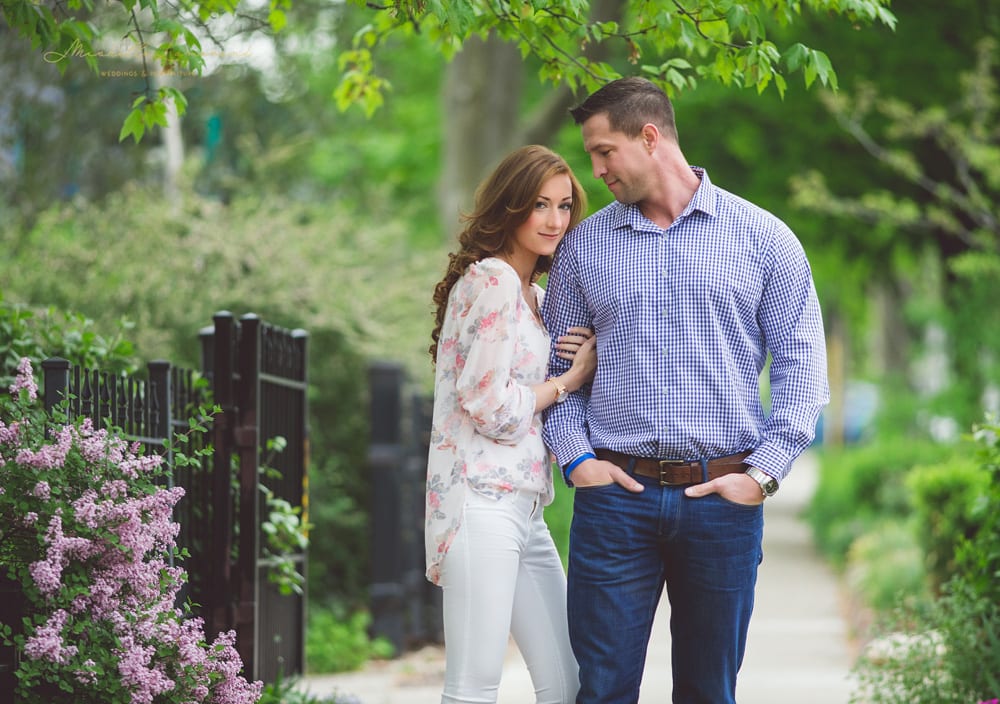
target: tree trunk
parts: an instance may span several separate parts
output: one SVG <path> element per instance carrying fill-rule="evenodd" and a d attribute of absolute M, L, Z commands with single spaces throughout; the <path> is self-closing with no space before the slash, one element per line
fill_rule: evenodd
<path fill-rule="evenodd" d="M 181 125 L 181 119 L 174 101 L 171 99 L 166 102 L 166 117 L 167 123 L 163 128 L 162 136 L 163 140 L 163 184 L 165 196 L 176 207 L 179 189 L 178 182 L 184 159 L 184 146 Z M 150 79 L 154 90 L 171 84 L 170 78 L 163 75 L 156 74 Z"/>
<path fill-rule="evenodd" d="M 449 239 L 457 233 L 459 213 L 470 210 L 475 187 L 508 148 L 517 125 L 523 71 L 520 56 L 515 46 L 503 42 L 491 35 L 486 41 L 473 37 L 465 43 L 462 50 L 448 65 L 444 90 L 444 162 L 439 190 L 440 218 Z"/>
<path fill-rule="evenodd" d="M 459 230 L 458 215 L 472 206 L 475 187 L 507 151 L 523 144 L 547 144 L 566 122 L 569 108 L 580 99 L 566 85 L 553 89 L 527 119 L 521 120 L 521 90 L 524 67 L 518 50 L 514 45 L 504 43 L 492 35 L 486 41 L 476 38 L 469 39 L 447 67 L 444 91 L 444 160 L 438 198 L 440 218 L 446 238 L 451 239 Z M 624 12 L 625 0 L 594 0 L 590 16 L 603 21 L 620 20 Z M 593 43 L 585 54 L 592 61 L 603 61 L 607 54 L 605 45 Z"/>

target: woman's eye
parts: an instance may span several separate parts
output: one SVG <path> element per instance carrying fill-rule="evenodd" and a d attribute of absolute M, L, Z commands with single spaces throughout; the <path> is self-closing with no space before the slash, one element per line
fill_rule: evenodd
<path fill-rule="evenodd" d="M 563 210 L 570 211 L 572 207 L 572 203 L 564 203 L 559 206 Z"/>

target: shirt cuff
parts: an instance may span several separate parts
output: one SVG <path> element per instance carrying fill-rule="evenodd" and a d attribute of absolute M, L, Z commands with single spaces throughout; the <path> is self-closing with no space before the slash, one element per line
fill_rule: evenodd
<path fill-rule="evenodd" d="M 573 485 L 570 479 L 570 474 L 579 464 L 588 459 L 596 459 L 596 455 L 591 452 L 586 452 L 575 459 L 566 466 L 563 471 L 564 479 L 568 486 L 573 486 Z"/>

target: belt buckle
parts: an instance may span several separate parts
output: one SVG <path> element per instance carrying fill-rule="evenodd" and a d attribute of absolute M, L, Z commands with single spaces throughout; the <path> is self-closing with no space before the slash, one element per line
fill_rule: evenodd
<path fill-rule="evenodd" d="M 688 461 L 677 459 L 658 460 L 659 470 L 659 482 L 660 486 L 682 486 L 691 482 L 679 482 L 671 481 L 664 476 L 664 473 L 668 467 L 678 467 L 690 464 Z"/>

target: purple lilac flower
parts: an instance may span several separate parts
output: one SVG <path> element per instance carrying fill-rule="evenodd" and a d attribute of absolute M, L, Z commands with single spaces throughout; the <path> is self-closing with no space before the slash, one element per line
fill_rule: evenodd
<path fill-rule="evenodd" d="M 35 634 L 26 640 L 24 648 L 24 654 L 31 659 L 48 661 L 59 664 L 64 664 L 77 654 L 77 646 L 65 646 L 63 641 L 62 632 L 68 619 L 68 615 L 66 611 L 60 609 L 52 613 L 46 623 L 36 629 Z"/>
<path fill-rule="evenodd" d="M 18 373 L 13 383 L 9 388 L 11 395 L 16 396 L 22 389 L 27 390 L 29 399 L 33 401 L 37 400 L 37 385 L 34 380 L 32 367 L 30 358 L 26 357 L 22 357 L 17 368 Z"/>
<path fill-rule="evenodd" d="M 38 449 L 28 447 L 30 425 L 24 420 L 0 425 L 0 453 L 7 449 L 22 465 L 41 471 L 60 469 L 72 461 L 71 472 L 79 471 L 81 461 L 91 477 L 73 486 L 55 483 L 56 471 L 35 482 L 29 493 L 41 502 L 50 501 L 58 485 L 71 507 L 68 511 L 59 506 L 45 519 L 30 511 L 21 519 L 43 530 L 44 557 L 29 564 L 29 572 L 54 612 L 28 636 L 24 656 L 63 666 L 64 676 L 84 687 L 98 686 L 104 667 L 90 660 L 79 663 L 77 647 L 64 644 L 63 635 L 71 618 L 76 630 L 85 625 L 88 637 L 114 638 L 119 679 L 133 702 L 153 702 L 169 691 L 171 698 L 193 704 L 253 704 L 261 698 L 262 682 L 248 682 L 241 674 L 243 666 L 231 631 L 218 637 L 212 645 L 207 645 L 203 622 L 175 608 L 177 594 L 187 577 L 181 568 L 167 564 L 166 556 L 174 549 L 180 526 L 173 520 L 172 509 L 184 494 L 181 488 L 163 489 L 140 480 L 163 464 L 160 455 L 139 456 L 139 445 L 94 428 L 91 420 L 63 427 Z M 86 591 L 76 589 L 78 582 L 62 584 L 64 572 L 79 580 L 80 570 L 66 568 L 82 563 L 86 571 Z M 23 370 L 19 388 L 33 394 L 34 383 L 29 364 Z"/>
<path fill-rule="evenodd" d="M 20 464 L 42 470 L 59 468 L 65 465 L 67 455 L 72 445 L 74 430 L 71 426 L 65 426 L 57 433 L 55 444 L 48 444 L 37 450 L 33 450 L 29 448 L 22 448 L 16 453 L 15 461 Z"/>
<path fill-rule="evenodd" d="M 20 423 L 16 421 L 12 423 L 8 426 L 0 419 L 0 444 L 15 446 L 18 444 L 20 437 Z"/>
<path fill-rule="evenodd" d="M 166 676 L 159 665 L 151 665 L 155 651 L 155 647 L 142 645 L 131 636 L 126 636 L 121 639 L 122 648 L 115 650 L 120 662 L 118 667 L 122 683 L 132 691 L 132 701 L 141 704 L 151 704 L 156 696 L 175 689 L 175 682 Z"/>
<path fill-rule="evenodd" d="M 47 481 L 38 481 L 32 491 L 32 495 L 37 498 L 44 500 L 48 500 L 51 496 L 51 488 Z"/>

